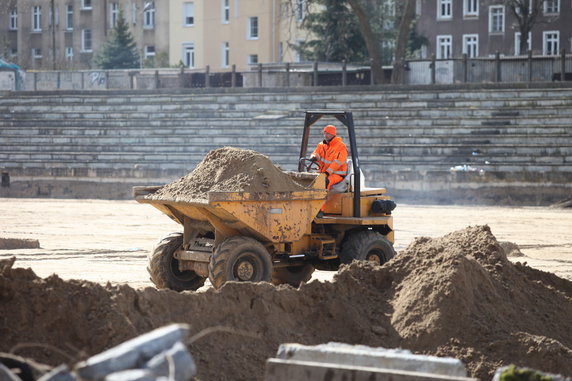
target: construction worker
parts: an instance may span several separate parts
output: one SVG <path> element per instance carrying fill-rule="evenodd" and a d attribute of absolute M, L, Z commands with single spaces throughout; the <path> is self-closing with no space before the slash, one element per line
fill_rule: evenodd
<path fill-rule="evenodd" d="M 346 146 L 340 137 L 336 136 L 336 127 L 332 125 L 327 125 L 323 131 L 324 140 L 318 144 L 316 148 L 310 157 L 314 161 L 319 165 L 319 172 L 327 174 L 326 185 L 328 190 L 330 190 L 332 186 L 342 181 L 347 174 L 348 167 L 347 164 L 348 151 Z"/>

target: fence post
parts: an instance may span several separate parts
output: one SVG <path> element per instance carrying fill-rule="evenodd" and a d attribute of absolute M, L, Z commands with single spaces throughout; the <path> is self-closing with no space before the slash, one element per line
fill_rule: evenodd
<path fill-rule="evenodd" d="M 532 50 L 529 49 L 528 52 L 528 81 L 531 82 L 532 82 L 532 62 L 533 64 L 532 55 Z"/>
<path fill-rule="evenodd" d="M 263 87 L 263 83 L 262 67 L 263 67 L 261 63 L 259 63 L 258 66 L 258 77 L 259 87 Z"/>
<path fill-rule="evenodd" d="M 431 84 L 435 84 L 436 82 L 436 57 L 434 53 L 431 56 L 431 62 L 430 66 L 431 70 Z"/>
<path fill-rule="evenodd" d="M 231 86 L 232 88 L 236 87 L 236 65 L 234 64 L 232 65 L 231 82 Z"/>
<path fill-rule="evenodd" d="M 206 88 L 210 87 L 210 66 L 208 65 L 206 65 L 205 72 L 205 86 Z"/>
<path fill-rule="evenodd" d="M 290 63 L 288 62 L 285 67 L 286 73 L 286 87 L 290 87 Z"/>
<path fill-rule="evenodd" d="M 347 84 L 347 65 L 346 60 L 343 60 L 342 63 L 342 86 L 346 86 Z"/>
<path fill-rule="evenodd" d="M 501 82 L 501 68 L 500 57 L 500 53 L 498 50 L 495 54 L 495 64 L 496 68 L 495 70 L 496 74 L 496 78 L 495 81 L 497 82 Z"/>
<path fill-rule="evenodd" d="M 39 73 L 35 72 L 33 74 L 33 81 L 34 87 L 34 91 L 37 91 L 37 74 Z"/>
<path fill-rule="evenodd" d="M 105 72 L 105 89 L 108 90 L 109 88 L 109 72 L 107 69 Z"/>
<path fill-rule="evenodd" d="M 370 59 L 370 85 L 374 85 L 375 83 L 373 61 L 373 59 Z"/>
<path fill-rule="evenodd" d="M 179 88 L 184 88 L 184 73 L 185 67 L 183 66 L 180 67 L 179 78 Z"/>
<path fill-rule="evenodd" d="M 466 53 L 464 53 L 462 57 L 463 67 L 463 82 L 466 83 L 467 83 L 468 79 L 468 57 Z"/>
<path fill-rule="evenodd" d="M 157 70 L 155 70 L 154 77 L 154 88 L 157 89 L 158 89 L 160 85 L 159 76 L 159 71 Z"/>
<path fill-rule="evenodd" d="M 316 60 L 313 64 L 313 86 L 318 86 L 318 63 Z"/>
<path fill-rule="evenodd" d="M 562 48 L 561 51 L 561 60 L 560 64 L 561 64 L 560 70 L 561 74 L 561 79 L 559 80 L 564 81 L 565 79 L 565 57 L 566 59 L 565 55 L 566 53 L 565 48 Z"/>

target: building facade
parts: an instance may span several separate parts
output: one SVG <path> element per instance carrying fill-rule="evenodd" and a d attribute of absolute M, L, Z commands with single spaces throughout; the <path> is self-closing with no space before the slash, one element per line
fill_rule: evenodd
<path fill-rule="evenodd" d="M 94 68 L 94 58 L 103 46 L 118 18 L 122 14 L 128 23 L 141 57 L 141 67 L 181 66 L 202 69 L 208 65 L 214 71 L 231 70 L 233 65 L 239 70 L 247 70 L 258 63 L 295 62 L 301 59 L 292 47 L 306 40 L 301 24 L 308 10 L 306 0 L 64 0 L 4 0 L 9 3 L 0 12 L 0 57 L 18 64 L 25 70 L 61 70 Z"/>
<path fill-rule="evenodd" d="M 94 67 L 93 59 L 102 47 L 121 14 L 128 22 L 141 56 L 141 66 L 146 59 L 153 60 L 159 54 L 168 55 L 169 38 L 168 17 L 169 0 L 148 1 L 139 0 L 9 0 L 8 6 L 0 10 L 0 40 L 3 56 L 27 70 L 46 70 L 89 69 Z"/>
<path fill-rule="evenodd" d="M 171 65 L 181 65 L 188 68 L 203 68 L 207 66 L 216 71 L 230 71 L 233 65 L 238 71 L 245 71 L 260 63 L 293 62 L 299 61 L 300 57 L 295 52 L 293 45 L 305 39 L 301 24 L 308 6 L 304 0 L 172 0 L 170 12 L 170 48 L 169 60 Z"/>
<path fill-rule="evenodd" d="M 504 56 L 518 56 L 528 53 L 520 51 L 520 43 L 521 33 L 515 16 L 507 5 L 511 0 L 417 0 L 417 32 L 428 41 L 422 52 L 422 58 L 428 58 L 434 53 L 437 59 L 460 58 L 464 53 L 469 57 L 490 57 L 498 52 Z M 559 55 L 562 47 L 568 52 L 572 51 L 572 2 L 562 0 L 529 0 L 540 4 L 540 11 L 529 34 L 528 49 L 535 55 Z"/>

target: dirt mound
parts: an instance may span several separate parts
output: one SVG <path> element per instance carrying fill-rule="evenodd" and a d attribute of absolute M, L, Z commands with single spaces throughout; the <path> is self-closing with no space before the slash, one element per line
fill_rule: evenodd
<path fill-rule="evenodd" d="M 23 349 L 16 353 L 54 366 L 68 360 L 48 347 L 54 346 L 75 357 L 91 355 L 151 329 L 173 322 L 189 323 L 195 334 L 208 327 L 221 326 L 237 329 L 237 333 L 214 332 L 196 341 L 189 349 L 197 362 L 200 380 L 262 380 L 265 359 L 274 356 L 280 343 L 297 342 L 310 345 L 334 341 L 374 346 L 407 348 L 415 352 L 460 358 L 467 366 L 472 376 L 489 380 L 497 367 L 514 363 L 554 373 L 572 374 L 572 333 L 569 322 L 572 311 L 572 282 L 508 261 L 503 250 L 487 226 L 477 226 L 458 231 L 437 239 L 419 238 L 384 266 L 356 262 L 342 267 L 332 283 L 310 282 L 296 290 L 286 286 L 275 287 L 270 284 L 228 283 L 219 290 L 210 289 L 202 293 L 180 293 L 150 289 L 136 291 L 127 286 L 105 287 L 82 281 L 65 282 L 55 276 L 40 280 L 31 270 L 14 269 L 9 261 L 0 262 L 0 338 L 0 351 L 9 351 L 16 343 L 29 342 L 42 343 L 44 347 Z"/>
<path fill-rule="evenodd" d="M 206 200 L 208 191 L 231 192 L 265 192 L 292 191 L 303 190 L 302 186 L 293 181 L 290 177 L 271 162 L 269 158 L 255 151 L 229 147 L 223 147 L 209 152 L 191 173 L 161 188 L 153 194 L 146 197 L 153 199 L 175 199 L 183 201 Z"/>

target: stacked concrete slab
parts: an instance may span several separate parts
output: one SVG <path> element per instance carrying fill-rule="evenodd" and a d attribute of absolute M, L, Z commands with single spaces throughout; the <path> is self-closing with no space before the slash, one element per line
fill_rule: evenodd
<path fill-rule="evenodd" d="M 322 380 L 391 381 L 421 381 L 467 381 L 476 380 L 467 377 L 467 372 L 462 362 L 456 359 L 422 355 L 414 355 L 409 350 L 396 349 L 374 348 L 361 345 L 352 345 L 340 343 L 329 343 L 313 346 L 308 346 L 297 344 L 281 344 L 275 358 L 268 359 L 266 363 L 265 381 L 279 381 L 296 380 L 301 381 Z"/>
<path fill-rule="evenodd" d="M 267 155 L 285 169 L 296 169 L 305 110 L 324 109 L 353 111 L 361 163 L 368 186 L 385 186 L 399 199 L 410 201 L 524 202 L 530 204 L 546 204 L 564 199 L 571 193 L 572 165 L 572 88 L 546 85 L 535 88 L 490 86 L 472 87 L 461 86 L 406 88 L 379 87 L 371 88 L 336 88 L 276 90 L 270 89 L 181 90 L 149 92 L 80 92 L 74 91 L 4 93 L 0 100 L 0 168 L 4 173 L 0 196 L 103 197 L 128 198 L 131 185 L 158 184 L 171 181 L 189 172 L 209 150 L 226 145 L 256 150 Z M 316 142 L 321 138 L 317 127 L 311 138 Z"/>

